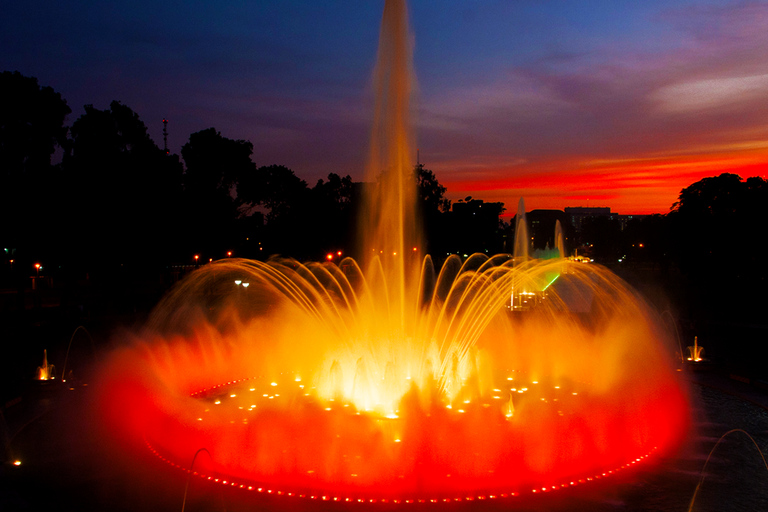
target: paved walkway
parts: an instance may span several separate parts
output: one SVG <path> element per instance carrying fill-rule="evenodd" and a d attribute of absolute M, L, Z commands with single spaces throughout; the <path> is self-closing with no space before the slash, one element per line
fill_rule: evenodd
<path fill-rule="evenodd" d="M 768 383 L 762 381 L 749 379 L 737 374 L 732 374 L 719 369 L 711 369 L 713 370 L 689 371 L 687 373 L 688 379 L 695 384 L 716 389 L 722 392 L 742 399 L 768 410 Z"/>

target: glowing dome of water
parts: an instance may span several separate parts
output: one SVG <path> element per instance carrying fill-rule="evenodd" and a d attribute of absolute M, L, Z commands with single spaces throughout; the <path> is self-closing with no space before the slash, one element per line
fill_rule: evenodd
<path fill-rule="evenodd" d="M 386 2 L 376 77 L 377 102 L 369 181 L 378 183 L 361 222 L 361 263 L 349 258 L 338 263 L 307 263 L 275 258 L 269 261 L 225 260 L 203 266 L 174 289 L 157 307 L 147 328 L 131 345 L 115 352 L 102 371 L 102 415 L 113 436 L 148 450 L 170 464 L 205 479 L 249 491 L 320 500 L 403 503 L 511 497 L 577 485 L 615 473 L 675 445 L 687 424 L 687 402 L 668 356 L 666 335 L 649 307 L 618 278 L 602 267 L 559 259 L 529 260 L 525 243 L 512 255 L 450 257 L 437 269 L 429 256 L 423 257 L 415 213 L 415 186 L 410 176 L 409 151 L 410 43 L 404 1 Z M 190 470 L 189 463 L 202 447 L 207 451 Z"/>
<path fill-rule="evenodd" d="M 611 273 L 599 267 L 560 260 L 530 261 L 515 265 L 512 258 L 477 256 L 460 266 L 452 257 L 435 276 L 427 259 L 420 282 L 407 297 L 412 306 L 402 327 L 392 309 L 379 266 L 364 274 L 353 261 L 303 265 L 293 261 L 222 261 L 203 267 L 160 305 L 155 317 L 156 336 L 115 355 L 109 397 L 114 421 L 164 459 L 185 467 L 200 447 L 212 455 L 199 460 L 198 473 L 256 490 L 358 499 L 419 499 L 520 493 L 576 484 L 628 466 L 656 451 L 672 447 L 686 423 L 687 405 L 663 347 L 663 336 L 646 305 Z"/>

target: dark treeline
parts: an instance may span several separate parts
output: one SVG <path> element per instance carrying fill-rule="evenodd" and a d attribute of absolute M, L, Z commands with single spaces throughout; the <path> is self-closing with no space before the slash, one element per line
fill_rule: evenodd
<path fill-rule="evenodd" d="M 337 250 L 353 256 L 357 214 L 365 185 L 334 173 L 311 186 L 283 165 L 256 165 L 251 141 L 228 139 L 213 127 L 191 134 L 180 155 L 168 154 L 149 137 L 146 125 L 131 108 L 114 100 L 104 111 L 87 104 L 82 115 L 68 125 L 71 109 L 58 92 L 18 73 L 5 72 L 0 77 L 0 248 L 5 253 L 0 270 L 0 288 L 19 290 L 3 299 L 3 310 L 18 311 L 29 307 L 30 276 L 37 277 L 34 262 L 44 265 L 40 276 L 55 278 L 61 304 L 82 312 L 102 306 L 102 297 L 114 297 L 113 311 L 151 307 L 163 291 L 195 264 L 232 256 L 260 259 L 279 254 L 316 261 Z M 728 173 L 702 180 L 684 188 L 668 214 L 638 218 L 622 226 L 617 219 L 598 217 L 586 221 L 578 233 L 564 221 L 567 252 L 587 255 L 617 271 L 678 319 L 684 336 L 709 333 L 716 338 L 764 336 L 768 267 L 765 260 L 768 186 L 762 177 L 747 178 Z M 497 220 L 504 206 L 467 197 L 452 207 L 434 173 L 420 164 L 414 170 L 428 251 L 438 262 L 449 253 L 511 252 L 515 225 Z M 554 246 L 553 220 L 531 227 L 533 250 Z M 151 280 L 148 294 L 140 290 L 139 279 Z M 743 351 L 754 348 L 752 342 L 731 345 Z"/>
<path fill-rule="evenodd" d="M 655 271 L 664 280 L 677 280 L 678 292 L 687 296 L 682 302 L 701 314 L 713 318 L 726 316 L 730 319 L 760 319 L 767 304 L 763 290 L 768 282 L 766 223 L 768 216 L 768 182 L 760 177 L 750 177 L 745 180 L 735 174 L 725 173 L 718 176 L 705 178 L 683 189 L 667 215 L 658 214 L 630 220 L 622 230 L 618 220 L 606 217 L 598 217 L 588 220 L 574 240 L 581 251 L 612 267 L 647 268 Z"/>
<path fill-rule="evenodd" d="M 84 113 L 67 128 L 66 119 L 71 110 L 61 95 L 18 73 L 3 72 L 0 76 L 0 201 L 3 227 L 0 237 L 8 259 L 29 271 L 33 260 L 74 272 L 96 272 L 116 266 L 146 267 L 192 263 L 196 253 L 202 261 L 224 257 L 229 253 L 253 257 L 276 253 L 315 258 L 323 251 L 345 247 L 350 229 L 352 200 L 355 191 L 350 177 L 332 174 L 310 187 L 288 168 L 279 165 L 257 166 L 252 162 L 253 146 L 249 141 L 229 139 L 213 128 L 191 134 L 180 155 L 167 154 L 152 141 L 142 120 L 127 106 L 115 101 L 105 111 L 86 104 Z"/>
<path fill-rule="evenodd" d="M 258 166 L 252 160 L 254 149 L 250 141 L 228 139 L 213 127 L 191 134 L 180 155 L 168 154 L 149 138 L 146 125 L 131 108 L 114 100 L 105 111 L 86 104 L 84 113 L 67 127 L 67 116 L 72 113 L 65 100 L 50 87 L 40 87 L 36 79 L 5 71 L 0 76 L 0 199 L 3 228 L 0 239 L 8 260 L 29 272 L 34 261 L 46 262 L 47 271 L 82 273 L 110 271 L 116 267 L 142 268 L 200 263 L 232 255 L 259 259 L 275 254 L 315 260 L 351 246 L 363 185 L 334 173 L 310 186 L 282 164 Z M 418 165 L 413 173 L 419 184 L 423 217 L 431 228 L 437 225 L 436 216 L 451 207 L 433 173 Z"/>
<path fill-rule="evenodd" d="M 33 262 L 43 262 L 46 273 L 80 277 L 127 268 L 140 270 L 208 262 L 228 255 L 262 259 L 277 253 L 314 261 L 341 250 L 352 256 L 355 221 L 364 185 L 333 173 L 311 186 L 283 165 L 255 165 L 252 142 L 226 138 L 213 127 L 191 134 L 180 155 L 168 154 L 149 138 L 146 125 L 129 107 L 114 100 L 105 111 L 86 104 L 83 114 L 67 126 L 67 116 L 73 112 L 58 92 L 18 73 L 0 73 L 0 202 L 2 225 L 0 236 L 6 269 L 16 267 L 24 279 L 34 272 Z M 662 276 L 679 276 L 698 306 L 733 309 L 741 301 L 735 293 L 762 289 L 766 279 L 765 253 L 766 181 L 757 177 L 744 180 L 732 173 L 699 181 L 684 189 L 668 214 L 639 218 L 622 227 L 616 219 L 598 217 L 586 222 L 578 233 L 565 223 L 568 250 L 586 254 L 605 264 L 652 267 Z M 431 170 L 419 164 L 414 170 L 429 251 L 439 259 L 447 253 L 511 251 L 515 225 L 492 220 L 504 209 L 500 203 L 483 203 L 488 219 L 476 223 L 479 202 L 467 197 L 464 216 L 452 210 L 444 189 Z M 552 247 L 553 233 L 535 237 L 534 248 Z M 750 305 L 741 305 L 739 311 L 753 310 Z"/>

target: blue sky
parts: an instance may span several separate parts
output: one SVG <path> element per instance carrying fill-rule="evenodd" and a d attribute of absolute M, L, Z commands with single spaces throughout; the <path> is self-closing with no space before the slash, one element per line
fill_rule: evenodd
<path fill-rule="evenodd" d="M 768 136 L 768 3 L 760 2 L 710 1 L 411 1 L 410 6 L 417 80 L 415 133 L 422 160 L 447 185 L 452 199 L 468 195 L 505 202 L 511 211 L 522 194 L 529 207 L 610 206 L 624 214 L 668 210 L 681 188 L 703 177 L 734 169 L 744 176 L 763 174 Z M 331 171 L 363 179 L 372 113 L 371 80 L 384 1 L 177 2 L 2 1 L 0 21 L 0 67 L 37 78 L 62 94 L 72 109 L 69 124 L 82 114 L 84 103 L 105 109 L 115 98 L 137 111 L 156 143 L 162 145 L 162 118 L 169 118 L 169 150 L 178 152 L 191 133 L 213 126 L 226 137 L 251 140 L 257 165 L 284 164 L 311 184 Z"/>

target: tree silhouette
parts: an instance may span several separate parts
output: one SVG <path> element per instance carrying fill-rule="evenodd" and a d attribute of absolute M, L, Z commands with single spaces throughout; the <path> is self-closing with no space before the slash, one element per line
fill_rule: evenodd
<path fill-rule="evenodd" d="M 765 228 L 768 187 L 764 179 L 758 177 L 750 178 L 745 182 L 738 175 L 725 173 L 715 177 L 705 178 L 682 190 L 668 217 L 671 226 L 674 254 L 679 267 L 686 279 L 693 298 L 695 310 L 703 312 L 711 318 L 726 314 L 733 318 L 749 315 L 767 306 L 764 294 L 756 295 L 754 291 L 765 287 L 768 280 L 768 270 L 764 264 L 766 251 Z M 737 297 L 750 297 L 750 300 L 736 300 Z"/>
<path fill-rule="evenodd" d="M 64 125 L 65 118 L 71 111 L 64 99 L 50 87 L 40 87 L 36 78 L 24 76 L 17 72 L 3 71 L 0 75 L 0 174 L 5 177 L 39 173 L 48 171 L 51 164 L 51 158 L 57 147 L 63 147 L 66 143 L 67 129 Z"/>
<path fill-rule="evenodd" d="M 306 219 L 306 226 L 307 238 L 317 249 L 316 257 L 322 257 L 321 251 L 325 253 L 344 251 L 343 254 L 348 254 L 352 247 L 355 219 L 354 213 L 356 208 L 353 182 L 350 176 L 341 177 L 337 174 L 332 173 L 327 176 L 327 181 L 320 179 L 310 193 L 310 202 Z"/>
<path fill-rule="evenodd" d="M 65 147 L 67 130 L 64 124 L 65 118 L 71 111 L 64 99 L 50 87 L 40 87 L 36 78 L 23 76 L 19 72 L 0 72 L 0 220 L 0 242 L 10 250 L 17 248 L 23 253 L 15 255 L 26 259 L 39 256 L 46 245 L 46 241 L 56 230 L 49 219 L 57 213 L 53 203 L 57 195 L 56 179 L 57 169 L 51 165 L 52 156 L 57 148 Z"/>
<path fill-rule="evenodd" d="M 431 170 L 425 168 L 424 164 L 417 164 L 414 169 L 414 175 L 417 182 L 417 193 L 426 213 L 445 213 L 451 210 L 451 201 L 444 197 L 446 191 L 446 187 L 440 184 L 435 175 Z"/>
<path fill-rule="evenodd" d="M 241 180 L 250 180 L 257 169 L 251 160 L 253 147 L 250 142 L 243 140 L 235 140 L 224 137 L 213 127 L 190 135 L 189 141 L 183 146 L 181 152 L 186 168 L 183 179 L 184 189 L 184 201 L 182 229 L 186 234 L 187 241 L 185 245 L 191 251 L 205 251 L 213 257 L 223 257 L 227 250 L 237 243 L 237 234 L 236 220 L 244 203 L 240 195 L 250 198 L 248 188 L 239 186 Z"/>
<path fill-rule="evenodd" d="M 417 164 L 412 172 L 417 184 L 417 210 L 422 223 L 427 247 L 423 248 L 426 252 L 441 253 L 450 245 L 451 229 L 448 223 L 447 215 L 451 208 L 451 201 L 445 197 L 446 187 L 440 184 L 434 172 L 428 169 L 422 164 Z"/>
<path fill-rule="evenodd" d="M 176 225 L 180 191 L 181 166 L 176 156 L 169 157 L 157 147 L 148 135 L 146 126 L 129 107 L 113 100 L 108 110 L 99 110 L 90 105 L 85 105 L 85 113 L 72 126 L 71 154 L 66 155 L 63 163 L 66 177 L 66 224 L 62 232 L 66 234 L 60 241 L 70 260 L 94 265 L 135 264 L 169 257 L 177 240 L 169 226 Z"/>

